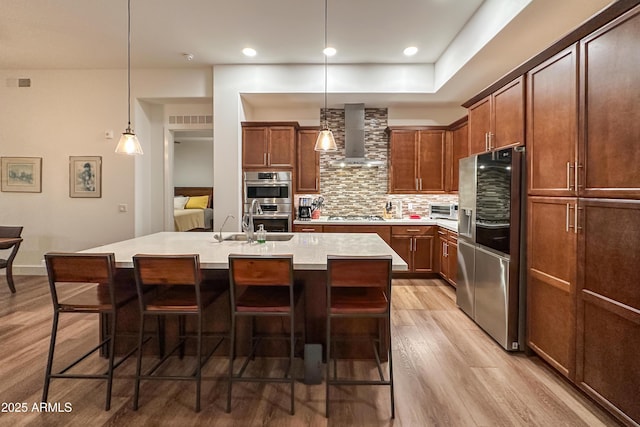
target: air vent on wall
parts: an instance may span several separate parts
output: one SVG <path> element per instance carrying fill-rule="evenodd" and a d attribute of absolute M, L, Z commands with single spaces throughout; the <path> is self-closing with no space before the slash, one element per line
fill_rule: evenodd
<path fill-rule="evenodd" d="M 18 79 L 18 87 L 31 87 L 31 79 L 29 78 L 22 78 Z"/>
<path fill-rule="evenodd" d="M 169 124 L 212 124 L 212 115 L 186 115 L 184 116 L 169 116 Z"/>

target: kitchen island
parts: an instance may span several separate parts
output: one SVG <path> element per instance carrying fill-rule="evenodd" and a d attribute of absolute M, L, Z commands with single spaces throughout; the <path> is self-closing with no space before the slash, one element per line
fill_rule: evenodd
<path fill-rule="evenodd" d="M 268 237 L 280 239 L 261 244 L 235 240 L 244 236 L 240 233 L 222 233 L 222 242 L 214 238 L 214 233 L 195 233 L 162 232 L 88 249 L 81 252 L 88 253 L 114 252 L 118 272 L 116 279 L 120 286 L 134 286 L 132 257 L 136 254 L 180 254 L 195 253 L 199 254 L 203 278 L 209 286 L 228 287 L 228 254 L 262 255 L 283 254 L 293 254 L 294 280 L 304 287 L 305 293 L 303 312 L 296 315 L 305 331 L 306 343 L 325 343 L 326 303 L 326 272 L 328 255 L 348 255 L 352 256 L 371 255 L 392 255 L 392 271 L 406 271 L 408 266 L 399 255 L 376 234 L 366 233 L 332 234 L 316 233 L 268 233 Z M 205 332 L 219 332 L 228 328 L 228 298 L 220 298 L 205 315 Z M 119 318 L 118 331 L 130 333 L 137 331 L 138 323 L 138 302 L 134 301 L 124 308 Z M 377 330 L 377 322 L 351 321 L 336 326 L 344 333 L 359 333 Z M 277 318 L 274 322 L 261 321 L 260 332 L 278 331 L 282 326 Z M 355 345 L 344 350 L 352 358 L 370 357 L 369 351 L 364 352 Z M 243 355 L 248 349 L 241 344 L 248 341 L 240 331 L 238 352 Z M 281 354 L 283 348 L 267 348 L 265 354 Z M 176 332 L 167 328 L 168 345 Z M 239 326 L 246 336 L 249 328 L 248 324 Z M 128 342 L 119 347 L 125 349 Z"/>

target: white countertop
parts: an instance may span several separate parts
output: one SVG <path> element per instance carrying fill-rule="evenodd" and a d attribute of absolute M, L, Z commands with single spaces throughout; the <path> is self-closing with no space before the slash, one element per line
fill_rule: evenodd
<path fill-rule="evenodd" d="M 214 238 L 214 234 L 209 232 L 161 232 L 90 249 L 81 252 L 114 252 L 116 260 L 116 266 L 120 268 L 133 268 L 132 257 L 136 254 L 177 254 L 198 253 L 200 257 L 201 267 L 207 269 L 228 269 L 228 255 L 233 253 L 262 255 L 271 254 L 293 254 L 294 270 L 325 270 L 327 255 L 392 255 L 392 270 L 397 271 L 406 271 L 408 267 L 401 257 L 376 234 L 372 233 L 282 233 L 277 234 L 293 234 L 291 241 L 268 241 L 263 244 L 234 241 L 217 242 Z M 224 232 L 223 237 L 238 233 Z"/>
<path fill-rule="evenodd" d="M 369 220 L 329 220 L 327 216 L 322 216 L 318 219 L 304 220 L 295 220 L 293 225 L 382 225 L 437 225 L 457 232 L 457 220 L 424 218 L 416 219 L 403 218 L 399 219 Z"/>

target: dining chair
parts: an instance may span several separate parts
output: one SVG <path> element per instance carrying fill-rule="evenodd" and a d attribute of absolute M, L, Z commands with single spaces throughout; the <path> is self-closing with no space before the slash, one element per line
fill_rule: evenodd
<path fill-rule="evenodd" d="M 113 375 L 114 369 L 136 350 L 134 349 L 115 363 L 117 314 L 120 308 L 136 298 L 135 287 L 116 287 L 114 282 L 115 270 L 115 258 L 113 253 L 95 253 L 91 254 L 73 253 L 46 253 L 45 260 L 54 311 L 52 329 L 46 369 L 42 401 L 47 402 L 51 379 L 101 379 L 107 382 L 105 410 L 110 410 Z M 99 314 L 108 324 L 108 328 L 102 328 L 104 335 L 97 345 L 59 371 L 52 373 L 60 315 L 65 314 L 85 314 L 87 313 Z M 92 354 L 107 347 L 107 371 L 101 374 L 82 374 L 69 371 Z"/>
<path fill-rule="evenodd" d="M 0 258 L 0 269 L 6 269 L 6 277 L 11 294 L 16 292 L 12 271 L 13 262 L 22 241 L 21 234 L 23 227 L 21 226 L 0 226 L 0 250 L 11 250 L 7 258 Z"/>
<path fill-rule="evenodd" d="M 325 417 L 329 418 L 330 410 L 330 387 L 344 385 L 358 386 L 389 386 L 390 392 L 391 418 L 395 418 L 391 330 L 391 284 L 392 256 L 339 256 L 329 255 L 327 259 L 326 312 L 326 403 Z M 337 359 L 332 352 L 334 343 L 339 340 L 355 341 L 361 339 L 371 342 L 379 379 L 369 379 L 338 376 Z M 377 334 L 334 336 L 332 332 L 332 320 L 345 318 L 376 319 L 378 323 Z M 387 354 L 388 366 L 388 374 L 385 379 L 379 348 L 386 346 L 383 342 L 384 332 L 388 334 Z M 331 367 L 333 361 L 333 373 Z"/>
<path fill-rule="evenodd" d="M 295 388 L 295 377 L 292 371 L 293 367 L 296 338 L 295 323 L 295 308 L 302 298 L 302 289 L 294 285 L 293 270 L 293 255 L 267 255 L 263 256 L 232 254 L 228 256 L 229 262 L 230 295 L 231 309 L 231 342 L 229 356 L 228 390 L 226 411 L 231 413 L 232 387 L 235 382 L 286 383 L 290 384 L 290 414 L 294 414 Z M 245 376 L 244 374 L 251 360 L 255 359 L 256 350 L 263 339 L 285 340 L 289 342 L 289 351 L 288 365 L 283 377 L 269 376 Z M 236 338 L 238 317 L 250 317 L 252 324 L 250 340 L 250 352 L 238 372 L 234 372 L 234 362 L 236 355 Z M 276 335 L 255 334 L 255 319 L 259 318 L 280 317 L 289 319 L 289 333 Z"/>

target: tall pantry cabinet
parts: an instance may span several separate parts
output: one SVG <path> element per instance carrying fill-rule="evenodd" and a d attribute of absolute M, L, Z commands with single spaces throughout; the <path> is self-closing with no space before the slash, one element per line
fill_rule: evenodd
<path fill-rule="evenodd" d="M 640 261 L 640 97 L 640 48 L 640 5 L 632 9 L 530 71 L 527 76 L 528 238 L 528 344 L 538 354 L 628 425 L 640 424 L 640 358 L 636 355 L 640 344 L 640 285 L 637 278 Z"/>

